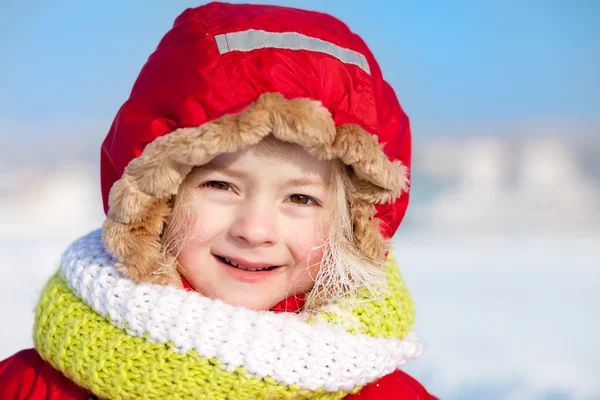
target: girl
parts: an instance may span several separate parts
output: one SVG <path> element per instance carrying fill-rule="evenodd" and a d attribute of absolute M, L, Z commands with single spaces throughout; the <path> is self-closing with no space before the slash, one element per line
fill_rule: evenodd
<path fill-rule="evenodd" d="M 367 46 L 340 21 L 323 14 L 282 7 L 213 3 L 183 12 L 143 68 L 129 98 L 121 108 L 101 149 L 101 182 L 107 219 L 101 230 L 79 239 L 65 252 L 59 272 L 47 283 L 36 310 L 34 337 L 35 349 L 23 351 L 0 364 L 0 397 L 10 399 L 136 399 L 431 399 L 424 388 L 398 369 L 421 353 L 421 344 L 410 331 L 413 319 L 412 302 L 391 259 L 387 257 L 387 243 L 400 223 L 407 207 L 410 140 L 408 121 Z"/>

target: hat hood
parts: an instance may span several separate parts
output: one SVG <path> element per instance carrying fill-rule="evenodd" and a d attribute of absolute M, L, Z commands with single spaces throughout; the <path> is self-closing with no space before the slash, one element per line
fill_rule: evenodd
<path fill-rule="evenodd" d="M 107 218 L 104 228 L 104 240 L 109 250 L 128 265 L 150 264 L 160 249 L 160 237 L 170 212 L 169 202 L 192 167 L 206 163 L 219 154 L 238 151 L 271 134 L 280 139 L 302 145 L 309 153 L 320 159 L 339 158 L 353 169 L 357 196 L 354 203 L 355 233 L 358 237 L 375 235 L 356 231 L 375 229 L 380 237 L 391 238 L 404 216 L 408 203 L 408 188 L 411 147 L 409 122 L 392 88 L 383 78 L 375 58 L 362 39 L 336 18 L 321 13 L 276 6 L 212 3 L 183 12 L 149 58 L 133 87 L 131 94 L 118 113 L 101 148 L 101 181 L 104 206 Z"/>

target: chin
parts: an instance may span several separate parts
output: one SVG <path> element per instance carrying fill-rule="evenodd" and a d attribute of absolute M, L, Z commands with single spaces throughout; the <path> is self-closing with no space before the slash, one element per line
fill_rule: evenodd
<path fill-rule="evenodd" d="M 250 296 L 246 296 L 242 295 L 231 298 L 224 296 L 220 298 L 223 301 L 228 304 L 258 311 L 267 311 L 274 307 L 279 301 L 271 301 L 263 299 L 257 300 L 253 300 Z"/>

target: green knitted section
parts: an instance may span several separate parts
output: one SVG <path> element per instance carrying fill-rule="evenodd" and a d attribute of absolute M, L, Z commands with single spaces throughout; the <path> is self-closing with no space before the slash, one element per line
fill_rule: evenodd
<path fill-rule="evenodd" d="M 402 339 L 410 332 L 413 326 L 415 312 L 412 298 L 402 279 L 396 262 L 393 257 L 389 256 L 386 262 L 386 272 L 388 284 L 388 292 L 378 299 L 374 300 L 369 292 L 364 289 L 357 298 L 341 302 L 332 307 L 327 307 L 315 320 L 322 320 L 342 326 L 351 333 L 359 333 L 377 337 L 395 338 Z"/>

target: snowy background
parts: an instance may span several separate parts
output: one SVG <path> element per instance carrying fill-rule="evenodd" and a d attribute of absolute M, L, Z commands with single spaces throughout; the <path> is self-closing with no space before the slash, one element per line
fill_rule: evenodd
<path fill-rule="evenodd" d="M 426 354 L 406 369 L 431 391 L 444 399 L 484 399 L 583 400 L 600 399 L 600 317 L 600 76 L 600 32 L 597 25 L 600 9 L 595 2 L 528 2 L 525 6 L 507 2 L 475 7 L 473 3 L 456 2 L 453 8 L 379 2 L 288 2 L 292 5 L 320 9 L 340 16 L 366 38 L 412 119 L 414 138 L 412 202 L 394 242 L 395 253 L 417 306 L 416 331 L 429 345 Z M 32 312 L 43 283 L 57 268 L 62 250 L 75 238 L 99 226 L 103 221 L 98 174 L 99 145 L 143 62 L 178 12 L 193 2 L 145 2 L 143 9 L 110 1 L 96 8 L 72 2 L 50 7 L 39 2 L 3 2 L 0 6 L 0 47 L 6 50 L 0 62 L 0 333 L 0 360 L 31 344 Z M 396 38 L 394 52 L 389 52 L 390 35 Z"/>
<path fill-rule="evenodd" d="M 597 314 L 600 301 L 600 185 L 598 166 L 600 150 L 596 141 L 582 142 L 579 148 L 568 138 L 537 138 L 530 142 L 509 142 L 483 138 L 466 140 L 448 140 L 421 145 L 415 157 L 414 198 L 409 214 L 395 241 L 395 252 L 417 305 L 417 331 L 429 345 L 426 354 L 407 369 L 432 391 L 447 399 L 599 399 L 600 321 Z M 0 150 L 3 159 L 16 161 L 0 167 L 0 258 L 3 262 L 0 284 L 0 314 L 4 322 L 0 335 L 0 359 L 31 345 L 32 311 L 43 283 L 57 267 L 61 252 L 74 238 L 99 226 L 103 219 L 97 176 L 97 142 L 79 144 L 76 151 L 59 150 L 76 140 L 68 137 L 65 141 L 28 143 L 28 154 L 35 158 L 15 168 L 21 155 L 13 146 Z"/>

